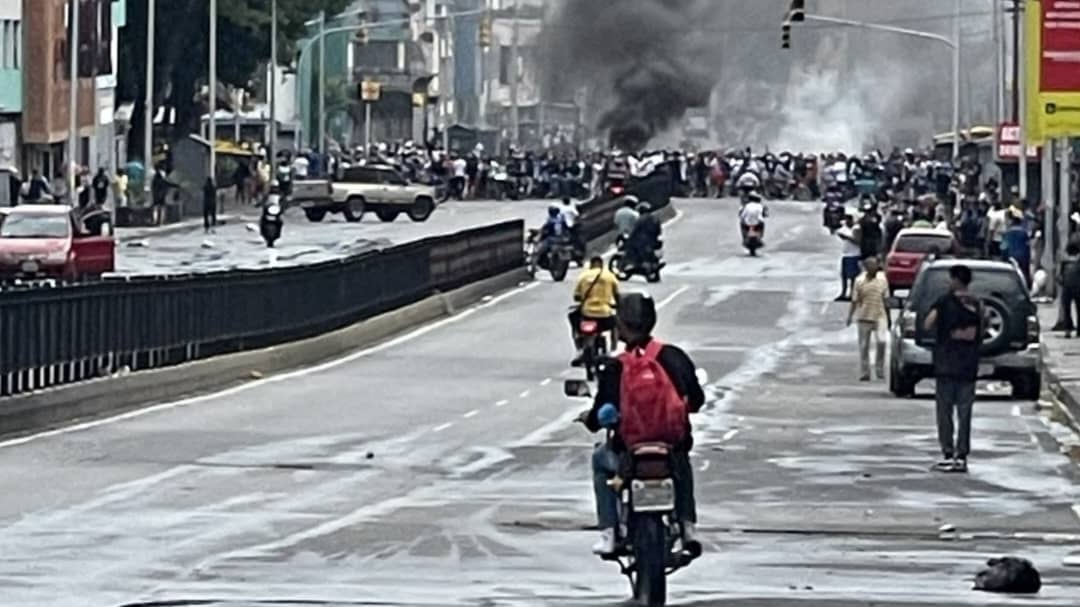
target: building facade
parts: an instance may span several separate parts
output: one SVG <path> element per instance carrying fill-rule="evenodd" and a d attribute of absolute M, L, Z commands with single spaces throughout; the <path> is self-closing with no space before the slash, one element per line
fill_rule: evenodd
<path fill-rule="evenodd" d="M 21 138 L 21 119 L 23 107 L 23 19 L 22 0 L 0 0 L 0 170 L 19 170 L 22 165 L 20 154 Z"/>

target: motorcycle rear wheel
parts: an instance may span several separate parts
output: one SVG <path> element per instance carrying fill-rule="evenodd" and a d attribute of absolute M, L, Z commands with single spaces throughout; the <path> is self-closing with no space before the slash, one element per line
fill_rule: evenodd
<path fill-rule="evenodd" d="M 564 257 L 559 257 L 558 259 L 552 260 L 552 265 L 550 271 L 552 279 L 556 282 L 561 282 L 566 278 L 569 268 L 570 261 Z"/>
<path fill-rule="evenodd" d="M 646 607 L 663 607 L 666 602 L 666 564 L 667 542 L 667 528 L 660 514 L 636 515 L 633 533 L 633 547 L 635 567 L 634 588 L 634 598 Z"/>

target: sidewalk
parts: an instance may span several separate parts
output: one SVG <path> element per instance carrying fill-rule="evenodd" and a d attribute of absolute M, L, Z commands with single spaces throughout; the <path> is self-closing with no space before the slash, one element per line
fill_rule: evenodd
<path fill-rule="evenodd" d="M 120 227 L 115 229 L 115 236 L 118 242 L 122 242 L 169 235 L 203 229 L 203 218 L 190 218 L 179 222 L 160 226 L 146 227 Z M 219 215 L 217 219 L 219 224 L 226 224 L 241 221 L 245 216 L 235 213 Z"/>
<path fill-rule="evenodd" d="M 1074 430 L 1080 433 L 1080 336 L 1065 340 L 1063 332 L 1051 330 L 1058 318 L 1058 303 L 1039 304 L 1039 317 L 1042 330 L 1042 346 L 1044 357 L 1044 378 L 1046 386 L 1063 406 L 1065 412 L 1069 417 Z"/>

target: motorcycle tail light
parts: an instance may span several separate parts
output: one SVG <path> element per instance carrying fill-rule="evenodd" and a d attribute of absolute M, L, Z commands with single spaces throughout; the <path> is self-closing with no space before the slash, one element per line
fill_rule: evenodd
<path fill-rule="evenodd" d="M 624 191 L 623 187 L 619 186 L 611 186 L 610 190 L 612 194 L 617 196 L 622 195 Z"/>
<path fill-rule="evenodd" d="M 589 320 L 580 322 L 580 328 L 582 333 L 589 334 L 595 333 L 597 329 L 597 325 L 596 321 Z"/>

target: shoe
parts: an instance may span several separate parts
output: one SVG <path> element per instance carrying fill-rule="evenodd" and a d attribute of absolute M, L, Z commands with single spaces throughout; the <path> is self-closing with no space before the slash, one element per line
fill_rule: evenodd
<path fill-rule="evenodd" d="M 592 546 L 592 552 L 597 555 L 601 556 L 614 554 L 616 551 L 616 537 L 614 528 L 610 528 L 601 530 L 600 540 Z"/>
<path fill-rule="evenodd" d="M 684 522 L 682 525 L 682 541 L 684 550 L 696 551 L 700 553 L 701 543 L 698 535 L 696 531 L 696 523 L 690 522 Z"/>
<path fill-rule="evenodd" d="M 843 295 L 840 295 L 833 300 L 836 302 L 845 302 L 850 301 L 850 299 L 847 295 L 841 294 Z"/>
<path fill-rule="evenodd" d="M 571 362 L 571 367 L 581 367 L 583 364 L 583 355 L 580 354 L 574 358 Z"/>
<path fill-rule="evenodd" d="M 966 458 L 956 458 L 953 462 L 951 471 L 959 473 L 967 473 L 968 469 Z"/>
<path fill-rule="evenodd" d="M 859 379 L 860 382 L 869 382 L 871 379 L 869 375 L 862 375 Z"/>
<path fill-rule="evenodd" d="M 880 380 L 884 380 L 885 378 L 885 373 L 883 370 L 880 370 L 876 371 L 876 379 Z"/>
<path fill-rule="evenodd" d="M 938 471 L 945 472 L 953 471 L 955 464 L 955 460 L 951 456 L 947 456 L 936 463 L 932 466 L 932 470 Z"/>

